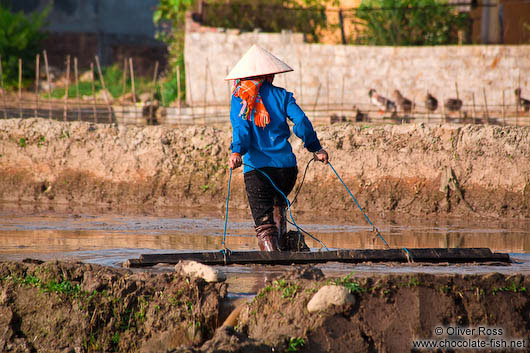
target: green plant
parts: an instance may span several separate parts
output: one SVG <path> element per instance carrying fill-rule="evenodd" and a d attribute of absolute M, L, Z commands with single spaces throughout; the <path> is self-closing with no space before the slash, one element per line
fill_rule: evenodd
<path fill-rule="evenodd" d="M 19 147 L 24 148 L 27 146 L 27 142 L 25 138 L 20 138 L 18 142 Z"/>
<path fill-rule="evenodd" d="M 178 62 L 174 70 L 175 72 L 169 73 L 169 78 L 160 84 L 164 87 L 157 86 L 157 91 L 158 95 L 163 98 L 162 99 L 165 105 L 168 105 L 179 98 L 183 100 L 185 96 L 185 90 L 181 89 L 181 93 L 180 98 L 178 93 L 178 82 L 176 72 L 178 70 L 184 65 Z M 183 73 L 180 77 L 181 84 L 181 88 L 184 87 L 185 82 L 183 82 Z"/>
<path fill-rule="evenodd" d="M 171 70 L 168 76 L 172 78 L 164 84 L 164 102 L 168 105 L 173 99 L 170 98 L 177 97 L 177 80 L 176 73 L 178 69 L 180 74 L 181 95 L 180 99 L 185 98 L 185 72 L 184 59 L 185 13 L 190 10 L 195 0 L 160 0 L 153 14 L 153 22 L 157 27 L 156 38 L 164 42 L 168 45 L 169 55 L 169 62 Z M 166 91 L 168 91 L 168 95 L 166 97 Z"/>
<path fill-rule="evenodd" d="M 102 68 L 102 73 L 105 83 L 106 88 L 114 98 L 120 97 L 123 93 L 123 69 L 117 64 Z M 135 76 L 135 81 L 134 79 L 136 95 L 146 92 L 152 92 L 152 83 L 151 78 Z M 92 96 L 92 82 L 79 82 L 79 96 Z M 65 87 L 59 87 L 51 90 L 51 97 L 57 99 L 65 97 Z M 69 85 L 68 94 L 68 98 L 76 98 L 77 93 L 75 85 Z M 94 88 L 96 92 L 102 89 L 102 85 L 96 73 Z M 127 91 L 129 91 L 132 84 L 130 77 L 127 77 Z M 47 92 L 41 92 L 42 96 L 47 99 L 49 95 Z"/>
<path fill-rule="evenodd" d="M 43 292 L 52 292 L 66 294 L 71 294 L 76 295 L 81 293 L 81 289 L 79 284 L 74 285 L 69 281 L 63 279 L 62 281 L 58 282 L 52 280 L 49 282 L 41 285 L 40 287 Z"/>
<path fill-rule="evenodd" d="M 421 285 L 421 281 L 414 277 L 412 277 L 409 281 L 409 287 L 416 287 L 420 285 Z"/>
<path fill-rule="evenodd" d="M 289 283 L 283 279 L 279 279 L 281 280 L 277 280 L 273 281 L 273 289 L 280 291 L 282 292 L 281 297 L 285 299 L 293 299 L 297 292 L 300 287 L 298 285 Z"/>
<path fill-rule="evenodd" d="M 328 27 L 328 20 L 326 14 L 326 4 L 338 5 L 338 1 L 330 0 L 304 0 L 300 1 L 292 0 L 235 0 L 228 2 L 221 0 L 213 0 L 203 5 L 202 20 L 205 25 L 212 27 L 237 28 L 246 31 L 251 31 L 258 28 L 266 32 L 279 32 L 284 29 L 304 33 L 308 42 L 318 42 L 321 30 Z"/>
<path fill-rule="evenodd" d="M 120 333 L 119 332 L 115 332 L 112 337 L 111 340 L 112 344 L 116 346 L 119 344 L 120 337 Z"/>
<path fill-rule="evenodd" d="M 448 5 L 446 1 L 430 0 L 363 0 L 355 12 L 355 17 L 363 23 L 362 31 L 356 40 L 357 44 L 402 46 L 419 45 L 442 45 L 458 43 L 458 31 L 469 29 L 470 19 L 469 13 L 458 12 L 456 7 Z"/>
<path fill-rule="evenodd" d="M 46 34 L 43 30 L 46 18 L 52 6 L 48 6 L 42 11 L 33 13 L 32 15 L 27 16 L 21 12 L 14 13 L 4 6 L 0 4 L 0 56 L 2 60 L 4 82 L 8 87 L 17 85 L 18 79 L 18 59 L 22 59 L 22 68 L 25 85 L 31 81 L 35 76 L 35 66 L 36 54 L 40 52 L 42 48 L 42 42 L 46 38 Z"/>
<path fill-rule="evenodd" d="M 351 293 L 355 294 L 359 294 L 365 291 L 365 289 L 359 286 L 360 285 L 356 282 L 352 281 L 352 277 L 354 273 L 355 272 L 352 272 L 347 275 L 343 277 L 328 281 L 328 283 L 334 283 L 335 285 L 339 285 L 345 287 Z"/>
<path fill-rule="evenodd" d="M 296 352 L 302 347 L 305 345 L 305 341 L 303 338 L 299 337 L 291 337 L 289 340 L 288 345 L 287 352 Z"/>

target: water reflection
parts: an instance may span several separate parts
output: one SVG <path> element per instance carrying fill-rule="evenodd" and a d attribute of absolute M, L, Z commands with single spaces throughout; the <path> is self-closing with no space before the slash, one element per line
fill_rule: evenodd
<path fill-rule="evenodd" d="M 73 260 L 117 266 L 129 258 L 137 258 L 139 254 L 182 251 L 219 250 L 222 246 L 224 223 L 221 214 L 208 217 L 159 217 L 149 216 L 38 214 L 29 216 L 3 213 L 0 217 L 0 260 L 20 260 L 28 257 L 50 260 L 54 259 Z M 369 275 L 375 273 L 429 272 L 436 273 L 530 272 L 530 221 L 501 222 L 442 219 L 428 221 L 384 218 L 374 220 L 383 236 L 392 247 L 422 248 L 487 247 L 494 251 L 511 253 L 520 263 L 508 267 L 463 265 L 455 266 L 424 266 L 377 264 L 373 265 L 325 264 L 319 266 L 326 274 L 338 275 L 354 271 L 359 275 Z M 367 227 L 362 219 L 349 219 L 347 215 L 338 222 L 331 221 L 313 224 L 311 216 L 302 214 L 298 223 L 306 230 L 316 236 L 330 248 L 349 248 L 380 249 L 384 248 L 382 241 Z M 228 266 L 223 269 L 227 272 L 231 292 L 242 293 L 254 293 L 272 279 L 286 271 L 289 266 Z M 235 215 L 230 221 L 226 243 L 231 250 L 257 250 L 256 241 L 253 232 L 253 226 L 245 214 Z M 307 238 L 308 245 L 315 249 L 320 248 L 319 242 Z M 150 271 L 171 271 L 171 266 L 157 266 Z"/>
<path fill-rule="evenodd" d="M 124 248 L 137 248 L 177 250 L 215 250 L 221 248 L 224 223 L 222 219 L 208 218 L 172 218 L 105 216 L 14 216 L 8 217 L 0 215 L 0 254 L 23 252 L 62 252 Z M 380 232 L 392 247 L 420 248 L 425 247 L 454 248 L 486 247 L 496 251 L 515 253 L 530 253 L 530 223 L 521 222 L 509 228 L 502 224 L 489 223 L 459 224 L 399 224 L 392 222 L 380 226 Z M 329 248 L 347 248 L 378 249 L 384 248 L 383 241 L 367 226 L 355 224 L 309 224 L 300 223 L 301 227 L 317 237 Z M 230 222 L 226 240 L 228 247 L 234 250 L 256 250 L 256 244 L 252 224 L 246 220 L 235 220 Z M 307 244 L 313 248 L 320 248 L 320 244 L 307 236 Z"/>

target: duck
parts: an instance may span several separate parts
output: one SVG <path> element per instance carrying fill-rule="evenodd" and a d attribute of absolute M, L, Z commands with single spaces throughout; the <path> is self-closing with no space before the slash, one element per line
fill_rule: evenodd
<path fill-rule="evenodd" d="M 452 112 L 455 112 L 460 110 L 462 106 L 463 105 L 462 100 L 455 98 L 450 98 L 446 100 L 444 105 L 446 109 L 447 109 Z"/>
<path fill-rule="evenodd" d="M 367 113 L 363 113 L 355 104 L 353 107 L 354 112 L 355 110 L 355 115 L 354 120 L 355 122 L 359 122 L 366 121 L 364 122 L 370 121 L 370 120 Z"/>
<path fill-rule="evenodd" d="M 515 89 L 515 93 L 516 101 L 519 105 L 525 112 L 529 112 L 530 110 L 530 100 L 521 97 L 521 90 L 522 89 L 519 88 Z"/>
<path fill-rule="evenodd" d="M 371 100 L 371 103 L 381 108 L 381 113 L 386 112 L 395 112 L 396 110 L 396 106 L 395 102 L 392 101 L 377 93 L 375 89 L 370 89 L 368 94 Z"/>
<path fill-rule="evenodd" d="M 396 101 L 397 105 L 402 111 L 409 114 L 414 106 L 414 104 L 411 100 L 404 97 L 399 90 L 396 89 L 393 93 L 393 97 Z"/>
<path fill-rule="evenodd" d="M 438 106 L 438 100 L 428 92 L 427 93 L 425 100 L 425 107 L 431 112 L 433 112 L 437 110 Z"/>

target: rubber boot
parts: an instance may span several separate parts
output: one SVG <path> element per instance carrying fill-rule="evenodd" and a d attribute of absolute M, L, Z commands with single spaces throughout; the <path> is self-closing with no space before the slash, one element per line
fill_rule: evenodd
<path fill-rule="evenodd" d="M 278 232 L 277 228 L 275 224 L 265 224 L 260 226 L 255 227 L 257 239 L 258 239 L 258 246 L 261 251 L 266 251 L 270 252 L 279 250 L 278 242 L 278 238 L 277 236 Z"/>
<path fill-rule="evenodd" d="M 284 207 L 275 205 L 273 209 L 273 219 L 278 230 L 278 237 L 279 249 L 282 251 L 286 251 L 290 250 L 287 245 L 286 242 L 287 225 L 286 220 L 286 208 Z"/>

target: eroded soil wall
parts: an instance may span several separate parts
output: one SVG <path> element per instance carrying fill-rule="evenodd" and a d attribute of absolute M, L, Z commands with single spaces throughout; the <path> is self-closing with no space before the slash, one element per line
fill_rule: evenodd
<path fill-rule="evenodd" d="M 137 127 L 71 122 L 66 123 L 41 119 L 0 119 L 0 200 L 14 202 L 35 202 L 43 206 L 64 205 L 71 206 L 98 205 L 107 209 L 126 210 L 130 208 L 197 207 L 220 209 L 224 207 L 228 181 L 227 161 L 231 139 L 231 127 L 198 126 L 173 128 L 163 127 Z M 332 164 L 367 212 L 401 212 L 420 216 L 446 214 L 497 217 L 530 217 L 530 128 L 474 125 L 432 125 L 416 124 L 373 127 L 345 123 L 317 127 L 317 133 L 330 155 Z M 354 210 L 356 206 L 328 166 L 314 162 L 309 168 L 304 186 L 297 202 L 297 210 Z M 230 207 L 247 208 L 247 203 L 241 170 L 235 170 L 233 177 Z M 298 158 L 299 180 L 312 155 L 304 149 L 300 140 L 293 136 L 292 143 Z"/>
<path fill-rule="evenodd" d="M 183 277 L 174 273 L 139 273 L 87 264 L 58 262 L 34 263 L 0 262 L 0 352 L 132 352 L 285 352 L 295 348 L 301 352 L 411 352 L 414 339 L 441 339 L 448 335 L 435 335 L 435 327 L 501 328 L 503 333 L 492 336 L 497 339 L 515 339 L 529 341 L 530 318 L 529 277 L 522 275 L 435 275 L 421 274 L 360 276 L 351 275 L 340 278 L 326 278 L 318 268 L 298 266 L 263 287 L 252 301 L 242 304 L 237 326 L 220 328 L 227 289 L 225 284 L 208 284 L 202 280 Z M 344 286 L 355 299 L 346 304 L 332 306 L 317 312 L 308 312 L 307 304 L 319 289 L 327 285 Z"/>

